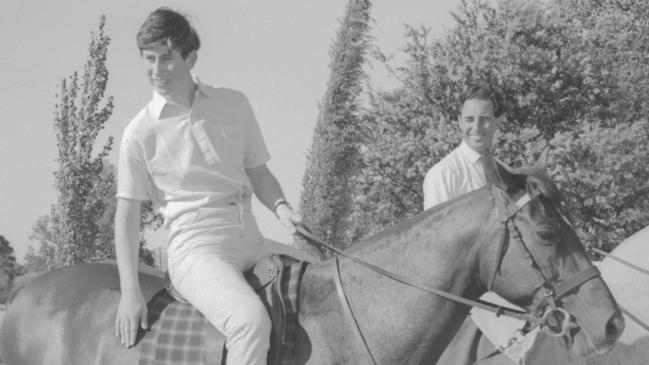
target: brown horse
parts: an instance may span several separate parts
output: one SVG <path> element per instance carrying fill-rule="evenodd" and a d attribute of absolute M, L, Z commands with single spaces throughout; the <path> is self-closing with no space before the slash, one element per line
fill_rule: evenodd
<path fill-rule="evenodd" d="M 592 265 L 575 233 L 567 222 L 554 184 L 541 173 L 532 171 L 511 171 L 499 165 L 496 171 L 488 171 L 489 180 L 496 183 L 437 207 L 354 245 L 346 253 L 403 276 L 456 295 L 475 300 L 489 288 L 508 300 L 537 315 L 541 314 L 552 295 L 550 288 L 559 286 L 586 271 L 592 272 Z M 388 278 L 345 258 L 339 260 L 342 285 L 368 348 L 359 339 L 358 330 L 345 314 L 342 302 L 336 293 L 336 262 L 332 260 L 310 265 L 304 274 L 300 296 L 299 328 L 295 364 L 372 364 L 371 354 L 377 364 L 431 364 L 435 362 L 466 317 L 469 307 Z M 113 327 L 119 296 L 118 274 L 115 266 L 106 264 L 88 264 L 61 268 L 39 276 L 24 287 L 12 301 L 0 330 L 0 351 L 5 362 L 12 365 L 138 364 L 138 347 L 125 349 L 114 335 Z M 605 283 L 597 276 L 591 276 L 573 285 L 555 298 L 556 305 L 568 311 L 573 321 L 568 337 L 571 351 L 578 355 L 606 351 L 613 347 L 624 326 L 623 318 Z M 146 296 L 150 297 L 163 287 L 161 276 L 142 272 L 140 281 Z M 519 206 L 510 203 L 523 201 Z"/>

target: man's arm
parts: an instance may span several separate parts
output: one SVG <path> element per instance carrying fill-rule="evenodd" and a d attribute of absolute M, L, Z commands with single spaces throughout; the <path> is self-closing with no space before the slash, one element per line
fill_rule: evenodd
<path fill-rule="evenodd" d="M 291 207 L 286 201 L 283 193 L 278 181 L 270 171 L 265 163 L 258 166 L 250 168 L 246 168 L 246 172 L 252 184 L 255 193 L 259 200 L 270 210 L 275 213 L 281 222 L 293 233 L 295 233 L 295 223 L 301 223 L 302 219 L 300 215 L 294 212 Z"/>
<path fill-rule="evenodd" d="M 140 213 L 141 201 L 118 198 L 115 219 L 115 249 L 120 281 L 121 296 L 115 323 L 115 332 L 125 346 L 129 347 L 134 344 L 140 323 L 145 330 L 148 326 L 148 314 L 146 304 L 141 291 L 138 274 Z"/>

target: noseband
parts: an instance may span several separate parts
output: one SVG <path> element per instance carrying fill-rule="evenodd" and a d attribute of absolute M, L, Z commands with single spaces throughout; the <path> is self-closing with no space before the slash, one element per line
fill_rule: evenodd
<path fill-rule="evenodd" d="M 518 243 L 530 261 L 535 273 L 541 282 L 539 286 L 543 288 L 544 297 L 539 303 L 533 313 L 539 313 L 544 312 L 542 316 L 535 315 L 535 321 L 526 323 L 527 331 L 538 326 L 551 336 L 562 337 L 567 334 L 570 326 L 570 314 L 564 309 L 556 305 L 558 300 L 567 293 L 593 278 L 600 276 L 599 270 L 593 265 L 578 272 L 565 280 L 554 283 L 544 274 L 540 266 L 530 250 L 524 242 L 515 222 L 515 216 L 525 206 L 538 197 L 526 193 L 514 203 L 507 205 L 500 189 L 492 185 L 490 189 L 499 213 L 502 233 L 498 251 L 497 264 L 489 282 L 488 289 L 491 291 L 505 254 L 507 246 L 508 236 Z M 559 318 L 563 318 L 560 331 L 554 331 L 548 324 L 549 317 L 554 314 L 558 314 Z"/>

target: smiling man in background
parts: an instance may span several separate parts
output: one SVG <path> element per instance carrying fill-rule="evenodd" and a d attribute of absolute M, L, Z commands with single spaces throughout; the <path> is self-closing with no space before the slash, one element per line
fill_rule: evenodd
<path fill-rule="evenodd" d="M 483 187 L 487 184 L 484 165 L 498 163 L 491 153 L 494 136 L 500 124 L 505 117 L 498 94 L 484 85 L 472 85 L 467 90 L 461 103 L 458 122 L 462 135 L 462 140 L 459 146 L 442 159 L 427 172 L 423 183 L 424 201 L 424 209 L 428 209 L 442 203 Z M 513 361 L 504 356 L 491 357 L 487 359 L 480 359 L 493 352 L 494 346 L 477 326 L 474 320 L 481 324 L 482 316 L 490 313 L 482 311 L 474 311 L 465 321 L 438 361 L 436 365 L 470 365 L 480 360 L 479 365 L 515 365 Z M 524 356 L 527 365 L 567 364 L 566 348 L 559 341 L 540 332 L 535 338 L 529 336 L 528 342 L 535 341 L 528 353 L 516 356 Z M 489 300 L 513 307 L 517 307 L 492 293 L 487 293 Z M 518 357 L 517 361 L 524 360 Z"/>
<path fill-rule="evenodd" d="M 462 135 L 462 140 L 459 146 L 452 151 L 431 168 L 426 174 L 423 185 L 424 199 L 424 210 L 464 194 L 478 189 L 486 185 L 485 173 L 483 167 L 483 163 L 491 163 L 491 149 L 493 137 L 503 116 L 496 116 L 495 109 L 496 109 L 495 94 L 484 86 L 474 85 L 469 88 L 463 100 L 458 122 Z"/>

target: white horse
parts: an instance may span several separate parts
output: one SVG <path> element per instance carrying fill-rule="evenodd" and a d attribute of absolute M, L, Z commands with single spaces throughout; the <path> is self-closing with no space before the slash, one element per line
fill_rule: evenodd
<path fill-rule="evenodd" d="M 564 359 L 566 364 L 577 365 L 649 365 L 649 225 L 622 242 L 611 254 L 618 258 L 640 267 L 641 271 L 608 257 L 597 264 L 605 281 L 621 307 L 628 312 L 625 315 L 626 327 L 614 349 L 607 354 L 594 356 L 586 359 L 568 359 L 564 350 L 545 339 L 545 345 L 535 344 L 542 351 L 556 351 L 555 358 Z M 490 341 L 497 346 L 503 345 L 511 338 L 515 331 L 523 326 L 523 322 L 508 318 L 497 318 L 492 313 L 477 309 L 473 309 L 472 318 Z M 484 364 L 518 364 L 535 355 L 528 353 L 538 333 L 533 330 L 522 342 L 517 343 L 503 351 L 509 360 L 501 356 L 485 361 Z M 482 299 L 512 306 L 493 294 L 488 292 Z M 484 355 L 479 353 L 478 358 Z"/>

